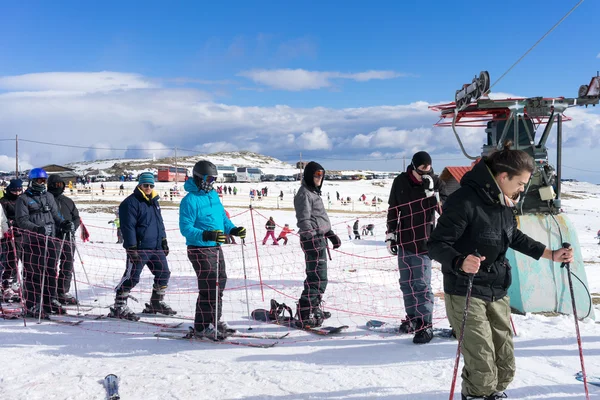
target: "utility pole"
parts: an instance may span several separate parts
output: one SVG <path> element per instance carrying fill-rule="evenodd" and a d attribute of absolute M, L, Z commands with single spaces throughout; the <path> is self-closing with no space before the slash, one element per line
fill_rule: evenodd
<path fill-rule="evenodd" d="M 403 159 L 403 171 L 406 171 L 406 157 L 404 154 Z"/>
<path fill-rule="evenodd" d="M 177 152 L 177 147 L 175 147 L 175 159 L 176 175 L 176 184 L 178 184 L 178 175 L 179 175 L 178 171 L 178 167 Z"/>
<path fill-rule="evenodd" d="M 18 146 L 18 135 L 16 135 L 15 144 L 16 144 L 16 148 L 15 167 L 15 178 L 18 179 L 19 177 L 19 165 Z"/>

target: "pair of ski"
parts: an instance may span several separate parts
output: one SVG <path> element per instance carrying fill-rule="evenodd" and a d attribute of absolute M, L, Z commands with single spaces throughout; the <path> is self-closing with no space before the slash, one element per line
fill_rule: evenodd
<path fill-rule="evenodd" d="M 587 375 L 586 373 L 586 379 L 588 384 L 600 387 L 600 376 L 595 376 Z M 575 374 L 575 378 L 579 381 L 583 382 L 584 380 L 582 371 L 580 371 Z"/>
<path fill-rule="evenodd" d="M 305 324 L 301 324 L 294 316 L 291 308 L 283 303 L 279 303 L 273 299 L 270 301 L 271 308 L 270 310 L 262 309 L 256 309 L 251 313 L 251 317 L 255 320 L 265 322 L 296 329 L 323 336 L 338 334 L 349 328 L 347 325 L 337 326 L 317 326 L 313 327 Z"/>
<path fill-rule="evenodd" d="M 110 317 L 108 315 L 100 314 L 84 314 L 78 315 L 68 314 L 64 314 L 64 316 L 69 317 L 81 319 L 96 320 L 107 320 L 123 322 L 132 323 L 137 323 L 149 325 L 161 328 L 177 328 L 181 326 L 183 322 L 170 323 L 150 321 L 145 320 L 141 319 L 136 321 L 127 319 L 122 319 Z"/>
<path fill-rule="evenodd" d="M 22 308 L 20 307 L 2 307 L 0 312 L 0 316 L 4 319 L 13 320 L 22 319 L 23 315 Z M 54 316 L 45 315 L 41 320 L 52 323 L 61 325 L 74 326 L 81 324 L 84 321 L 71 321 L 58 318 Z M 25 316 L 26 320 L 35 321 L 39 320 L 39 317 L 29 316 Z"/>
<path fill-rule="evenodd" d="M 227 329 L 227 335 L 228 337 L 222 340 L 217 340 L 210 337 L 198 337 L 193 335 L 193 328 L 189 327 L 188 329 L 171 329 L 167 328 L 161 329 L 161 332 L 155 334 L 154 337 L 181 340 L 191 340 L 227 344 L 261 348 L 269 348 L 273 347 L 279 343 L 278 340 L 283 339 L 289 335 L 289 332 L 281 335 L 261 334 L 255 334 L 243 333 L 233 329 Z M 257 339 L 270 340 L 275 340 L 274 342 L 264 343 L 259 343 L 243 341 L 239 341 L 234 339 L 228 339 L 232 337 L 237 338 Z"/>
<path fill-rule="evenodd" d="M 366 327 L 370 330 L 375 332 L 384 333 L 396 334 L 401 335 L 406 333 L 400 330 L 400 324 L 394 323 L 388 323 L 383 321 L 375 320 L 370 320 L 366 322 Z M 433 329 L 434 337 L 445 338 L 453 338 L 454 334 L 453 330 L 449 328 L 440 328 L 434 327 Z"/>

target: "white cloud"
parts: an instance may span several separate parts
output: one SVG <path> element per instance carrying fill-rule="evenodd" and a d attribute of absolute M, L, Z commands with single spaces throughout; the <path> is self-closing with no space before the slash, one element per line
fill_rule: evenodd
<path fill-rule="evenodd" d="M 27 91 L 53 91 L 66 92 L 71 91 L 88 93 L 118 90 L 144 89 L 157 87 L 147 79 L 137 74 L 104 71 L 102 72 L 57 72 L 35 73 L 13 76 L 8 76 L 0 77 L 0 89 L 8 90 Z"/>
<path fill-rule="evenodd" d="M 319 127 L 315 127 L 309 132 L 304 132 L 298 137 L 297 141 L 299 148 L 307 150 L 328 150 L 332 148 L 332 144 L 328 134 Z"/>
<path fill-rule="evenodd" d="M 0 131 L 24 139 L 109 149 L 91 150 L 59 147 L 23 142 L 19 145 L 20 157 L 37 166 L 52 163 L 59 164 L 91 158 L 173 156 L 173 147 L 179 147 L 179 155 L 190 155 L 193 151 L 208 152 L 231 150 L 251 150 L 285 159 L 296 159 L 300 150 L 318 158 L 319 154 L 329 158 L 361 159 L 401 158 L 423 148 L 435 154 L 459 154 L 459 148 L 451 129 L 431 127 L 438 119 L 438 114 L 428 109 L 429 104 L 421 101 L 409 104 L 337 109 L 324 107 L 296 108 L 283 105 L 268 107 L 244 107 L 213 102 L 205 92 L 192 89 L 138 89 L 88 93 L 68 92 L 56 87 L 54 91 L 7 92 L 0 95 Z M 570 108 L 566 113 L 574 119 L 564 124 L 565 158 L 581 149 L 600 148 L 600 109 Z M 469 154 L 478 155 L 486 138 L 483 128 L 459 128 L 459 133 Z M 0 155 L 14 156 L 14 141 L 0 141 Z M 572 166 L 592 170 L 598 170 L 593 160 L 579 160 Z M 5 162 L 9 170 L 14 169 L 14 160 Z M 549 143 L 556 139 L 551 135 Z M 134 149 L 154 149 L 144 151 Z"/>
<path fill-rule="evenodd" d="M 332 79 L 347 79 L 362 82 L 373 80 L 381 80 L 407 76 L 407 74 L 400 73 L 393 71 L 383 71 L 373 70 L 356 73 L 348 73 L 321 71 L 309 71 L 302 69 L 275 69 L 271 70 L 261 69 L 245 71 L 237 74 L 250 79 L 257 83 L 265 85 L 275 89 L 295 91 L 318 89 L 332 86 Z"/>
<path fill-rule="evenodd" d="M 14 171 L 16 166 L 16 158 L 5 155 L 0 155 L 0 170 L 5 172 Z M 27 158 L 19 157 L 19 170 L 27 170 L 32 168 L 32 165 L 28 162 Z"/>
<path fill-rule="evenodd" d="M 600 58 L 600 53 L 599 53 L 596 58 Z"/>
<path fill-rule="evenodd" d="M 239 149 L 235 144 L 227 142 L 208 142 L 194 147 L 201 153 L 208 153 L 225 152 L 236 151 Z"/>

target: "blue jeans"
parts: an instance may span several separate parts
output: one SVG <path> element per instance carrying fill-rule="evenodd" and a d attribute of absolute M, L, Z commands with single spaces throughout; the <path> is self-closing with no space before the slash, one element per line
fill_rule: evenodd
<path fill-rule="evenodd" d="M 160 250 L 138 250 L 138 253 L 141 259 L 141 262 L 133 264 L 130 260 L 128 255 L 127 260 L 127 268 L 120 282 L 116 288 L 116 292 L 123 291 L 128 292 L 139 283 L 140 277 L 144 266 L 147 265 L 154 277 L 154 284 L 158 286 L 167 286 L 170 278 L 170 272 L 165 254 L 162 249 Z"/>
<path fill-rule="evenodd" d="M 427 254 L 416 255 L 398 248 L 398 261 L 400 276 L 399 282 L 403 297 L 405 308 L 407 315 L 410 319 L 422 320 L 425 325 L 430 325 L 432 321 L 434 298 L 431 288 L 431 260 Z"/>

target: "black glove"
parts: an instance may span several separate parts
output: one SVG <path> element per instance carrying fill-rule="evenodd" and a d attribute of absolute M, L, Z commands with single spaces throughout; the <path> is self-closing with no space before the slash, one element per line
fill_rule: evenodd
<path fill-rule="evenodd" d="M 339 237 L 331 230 L 325 234 L 325 237 L 331 241 L 332 245 L 334 250 L 340 247 L 341 245 L 341 241 Z"/>
<path fill-rule="evenodd" d="M 41 235 L 46 235 L 46 228 L 43 226 L 36 226 L 33 230 L 33 232 L 37 233 Z"/>
<path fill-rule="evenodd" d="M 385 240 L 388 252 L 392 255 L 396 256 L 398 253 L 397 237 L 396 233 L 391 232 L 393 233 L 387 233 L 386 236 L 386 240 Z"/>
<path fill-rule="evenodd" d="M 75 228 L 73 222 L 66 220 L 65 220 L 60 223 L 60 227 L 59 228 L 60 230 L 63 234 L 70 233 L 74 232 Z"/>
<path fill-rule="evenodd" d="M 131 263 L 136 264 L 140 263 L 141 261 L 141 257 L 138 252 L 137 246 L 133 246 L 127 249 L 127 254 Z"/>
<path fill-rule="evenodd" d="M 219 230 L 214 230 L 216 231 L 204 231 L 202 237 L 203 241 L 207 241 L 207 242 L 211 241 L 216 242 L 219 244 L 223 244 L 226 240 L 226 236 L 223 232 Z"/>
<path fill-rule="evenodd" d="M 246 229 L 243 227 L 238 227 L 231 229 L 230 234 L 234 236 L 240 237 L 241 239 L 245 239 L 246 235 Z"/>
<path fill-rule="evenodd" d="M 164 252 L 165 256 L 168 256 L 169 252 L 169 248 L 168 246 L 167 239 L 165 238 L 163 238 L 162 243 L 162 248 Z"/>

